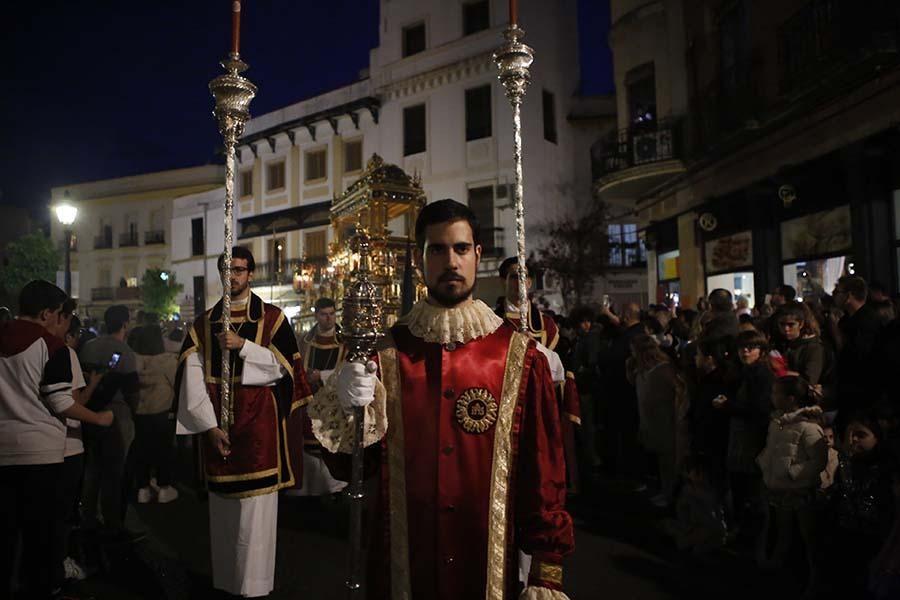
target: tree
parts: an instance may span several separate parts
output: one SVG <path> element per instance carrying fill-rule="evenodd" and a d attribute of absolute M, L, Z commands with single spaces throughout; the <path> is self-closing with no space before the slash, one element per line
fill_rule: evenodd
<path fill-rule="evenodd" d="M 607 236 L 608 212 L 605 205 L 599 203 L 594 205 L 586 215 L 573 219 L 553 222 L 541 228 L 542 237 L 546 240 L 538 249 L 530 262 L 536 270 L 547 271 L 558 278 L 563 300 L 568 307 L 574 299 L 574 305 L 582 304 L 585 296 L 592 290 L 594 278 L 604 274 L 608 259 L 609 244 Z"/>
<path fill-rule="evenodd" d="M 51 239 L 41 232 L 35 232 L 24 236 L 15 241 L 9 243 L 6 248 L 6 258 L 0 269 L 0 303 L 14 307 L 18 310 L 17 303 L 20 290 L 31 280 L 41 279 L 56 283 L 56 273 L 61 264 L 61 253 L 54 245 Z"/>
<path fill-rule="evenodd" d="M 158 314 L 161 319 L 168 320 L 174 313 L 179 312 L 179 306 L 176 300 L 184 286 L 176 282 L 176 273 L 159 269 L 147 269 L 142 278 L 142 296 L 145 312 Z"/>

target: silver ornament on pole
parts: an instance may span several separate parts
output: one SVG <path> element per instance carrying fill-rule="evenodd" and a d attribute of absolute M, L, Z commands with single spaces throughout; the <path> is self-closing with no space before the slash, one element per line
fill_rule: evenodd
<path fill-rule="evenodd" d="M 236 145 L 250 116 L 248 106 L 256 95 L 257 87 L 249 80 L 241 75 L 249 66 L 240 59 L 238 49 L 240 2 L 233 2 L 234 24 L 232 50 L 227 58 L 219 63 L 226 72 L 211 81 L 208 86 L 215 100 L 214 115 L 218 122 L 218 128 L 223 138 L 226 162 L 224 220 L 224 262 L 221 274 L 223 287 L 222 306 L 223 332 L 227 333 L 231 326 L 231 301 L 230 288 L 233 235 L 232 229 L 235 179 Z M 231 376 L 230 351 L 222 351 L 220 428 L 227 433 L 233 421 L 233 400 L 231 392 Z"/>
<path fill-rule="evenodd" d="M 528 331 L 527 273 L 526 260 L 524 205 L 523 198 L 523 176 L 521 118 L 521 108 L 530 80 L 530 68 L 534 59 L 534 50 L 521 42 L 526 33 L 515 24 L 516 16 L 513 21 L 503 32 L 505 42 L 493 55 L 498 71 L 498 77 L 505 90 L 505 94 L 511 105 L 513 114 L 514 201 L 516 216 L 516 238 L 517 244 L 520 329 L 523 333 Z"/>
<path fill-rule="evenodd" d="M 383 335 L 384 314 L 382 310 L 383 292 L 370 278 L 369 262 L 370 256 L 370 240 L 367 230 L 359 228 L 353 243 L 359 256 L 358 268 L 351 274 L 352 280 L 344 295 L 342 307 L 342 338 L 347 350 L 347 361 L 366 364 L 369 372 L 374 374 L 377 365 L 370 358 L 375 354 L 378 341 Z M 362 519 L 364 498 L 363 445 L 365 412 L 363 407 L 355 407 L 353 411 L 354 429 L 349 497 L 351 501 L 349 575 L 346 583 L 349 599 L 357 598 L 361 592 L 362 568 Z"/>

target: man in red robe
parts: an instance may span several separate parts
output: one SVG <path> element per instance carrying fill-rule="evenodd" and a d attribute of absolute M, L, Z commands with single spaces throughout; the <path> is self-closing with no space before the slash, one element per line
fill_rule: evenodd
<path fill-rule="evenodd" d="M 232 595 L 246 597 L 264 596 L 273 590 L 279 489 L 292 486 L 302 473 L 302 424 L 298 409 L 312 398 L 294 333 L 282 310 L 264 302 L 249 290 L 256 262 L 248 249 L 234 246 L 231 274 L 231 329 L 223 332 L 222 301 L 196 319 L 183 345 L 176 377 L 178 434 L 205 434 L 204 462 L 209 498 L 213 586 Z M 228 352 L 231 362 L 232 423 L 226 432 L 221 425 L 222 351 Z M 220 272 L 224 261 L 219 257 Z"/>
<path fill-rule="evenodd" d="M 574 548 L 572 519 L 564 507 L 566 482 L 559 408 L 547 360 L 528 336 L 517 333 L 472 294 L 481 253 L 476 218 L 469 208 L 450 199 L 426 205 L 416 223 L 417 256 L 429 294 L 392 328 L 378 352 L 379 382 L 359 363 L 344 363 L 309 406 L 314 433 L 329 452 L 350 452 L 352 435 L 351 406 L 366 406 L 367 468 L 381 481 L 370 508 L 374 532 L 369 548 L 368 597 L 377 599 L 448 600 L 487 598 L 499 600 L 516 598 L 518 549 L 534 556 L 525 598 L 562 599 L 562 561 Z"/>

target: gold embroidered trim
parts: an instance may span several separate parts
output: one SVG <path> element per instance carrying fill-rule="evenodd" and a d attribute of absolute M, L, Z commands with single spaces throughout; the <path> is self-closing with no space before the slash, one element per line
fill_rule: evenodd
<path fill-rule="evenodd" d="M 478 434 L 486 432 L 496 422 L 498 414 L 498 405 L 490 391 L 484 388 L 469 388 L 457 399 L 455 413 L 459 424 L 467 433 Z"/>
<path fill-rule="evenodd" d="M 409 600 L 411 596 L 410 571 L 408 540 L 408 521 L 405 474 L 405 452 L 400 375 L 397 360 L 397 351 L 392 338 L 388 337 L 378 354 L 383 385 L 385 386 L 388 418 L 387 442 L 390 516 L 390 586 L 392 600 Z"/>
<path fill-rule="evenodd" d="M 530 337 L 515 332 L 510 339 L 500 400 L 499 415 L 494 435 L 494 440 L 488 525 L 488 550 L 486 600 L 504 600 L 507 559 L 508 509 L 509 489 L 512 465 L 512 430 L 514 413 L 518 398 L 524 367 L 524 361 Z"/>
<path fill-rule="evenodd" d="M 246 481 L 268 477 L 269 477 L 278 473 L 278 468 L 268 469 L 268 470 L 250 473 L 235 475 L 222 475 L 220 476 L 208 475 L 208 481 L 221 482 Z"/>
<path fill-rule="evenodd" d="M 532 576 L 543 582 L 554 584 L 561 587 L 563 578 L 563 566 L 535 560 L 532 563 L 530 571 Z"/>
<path fill-rule="evenodd" d="M 293 402 L 290 408 L 290 412 L 293 413 L 293 411 L 297 409 L 305 406 L 311 402 L 313 398 L 313 394 L 305 397 Z"/>

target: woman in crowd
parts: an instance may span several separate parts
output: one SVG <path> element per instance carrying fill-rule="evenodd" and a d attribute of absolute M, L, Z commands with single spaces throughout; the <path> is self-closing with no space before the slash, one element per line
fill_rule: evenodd
<path fill-rule="evenodd" d="M 140 386 L 139 400 L 135 416 L 135 434 L 134 451 L 139 504 L 155 500 L 160 503 L 170 502 L 178 498 L 178 491 L 172 486 L 173 476 L 175 421 L 172 410 L 177 359 L 176 354 L 166 352 L 160 326 L 154 324 L 141 327 L 134 340 Z M 155 486 L 152 481 L 155 470 Z"/>
<path fill-rule="evenodd" d="M 644 447 L 657 461 L 660 475 L 660 493 L 653 502 L 660 506 L 671 505 L 674 500 L 674 490 L 681 463 L 686 452 L 686 409 L 682 406 L 684 397 L 684 386 L 678 380 L 675 368 L 667 354 L 663 352 L 655 339 L 647 335 L 638 335 L 633 340 L 631 346 L 632 355 L 629 361 L 630 378 L 634 381 L 637 393 L 640 430 L 640 439 Z"/>
<path fill-rule="evenodd" d="M 714 406 L 729 416 L 729 437 L 727 459 L 729 486 L 732 497 L 735 532 L 751 531 L 753 525 L 750 521 L 760 513 L 761 475 L 755 460 L 765 446 L 768 426 L 774 376 L 767 360 L 768 342 L 762 334 L 754 330 L 740 333 L 737 338 L 738 354 L 742 364 L 738 391 L 733 398 L 721 397 L 713 400 Z"/>
<path fill-rule="evenodd" d="M 799 375 L 815 390 L 815 396 L 819 399 L 823 398 L 822 387 L 829 374 L 831 361 L 825 345 L 821 339 L 819 325 L 812 311 L 806 303 L 792 302 L 781 307 L 775 316 L 776 328 L 779 339 L 778 344 L 780 352 L 785 358 L 788 370 Z"/>

